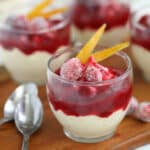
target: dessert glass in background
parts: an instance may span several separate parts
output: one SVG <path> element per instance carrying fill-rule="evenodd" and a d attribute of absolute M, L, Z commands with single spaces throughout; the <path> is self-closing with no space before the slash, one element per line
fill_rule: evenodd
<path fill-rule="evenodd" d="M 149 68 L 150 62 L 150 7 L 146 6 L 144 7 L 139 9 L 134 12 L 131 17 L 131 39 L 132 45 L 131 50 L 132 48 L 132 54 L 134 58 L 134 59 L 138 66 L 141 70 L 145 79 L 150 82 L 150 66 Z"/>
<path fill-rule="evenodd" d="M 105 66 L 109 68 L 113 68 L 120 74 L 114 78 L 102 81 L 92 82 L 72 81 L 65 79 L 57 73 L 61 66 L 65 62 L 76 55 L 81 47 L 77 47 L 73 48 L 67 48 L 64 52 L 55 55 L 49 60 L 47 74 L 48 79 L 47 88 L 47 94 L 50 107 L 53 113 L 59 122 L 62 126 L 64 130 L 64 134 L 71 139 L 75 141 L 86 143 L 93 143 L 101 141 L 109 138 L 113 136 L 118 126 L 122 120 L 125 116 L 127 110 L 131 95 L 132 87 L 132 68 L 131 63 L 129 57 L 125 53 L 121 52 L 114 55 L 110 57 L 106 60 L 100 63 L 100 64 Z M 56 66 L 55 62 L 59 62 Z"/>
<path fill-rule="evenodd" d="M 12 0 L 14 1 L 10 0 L 1 0 L 0 3 L 0 22 L 2 17 L 3 19 L 3 15 L 4 17 L 6 12 L 7 13 L 12 6 L 12 5 L 16 5 L 18 2 L 18 0 Z M 0 82 L 2 82 L 8 79 L 9 77 L 9 75 L 4 66 L 3 65 L 2 50 L 0 47 Z"/>
<path fill-rule="evenodd" d="M 133 13 L 140 9 L 144 7 L 150 7 L 150 1 L 146 0 L 138 0 L 138 3 L 137 0 L 134 0 L 130 1 L 131 14 L 132 13 Z"/>
<path fill-rule="evenodd" d="M 70 24 L 67 17 L 63 14 L 55 15 L 48 19 L 45 19 L 41 17 L 34 18 L 30 21 L 26 19 L 25 15 L 31 8 L 23 6 L 23 8 L 13 8 L 13 11 L 9 11 L 3 18 L 2 22 L 0 25 L 0 44 L 2 48 L 3 52 L 3 57 L 4 65 L 10 73 L 13 79 L 18 82 L 27 82 L 31 81 L 40 84 L 44 84 L 46 80 L 46 68 L 48 60 L 51 56 L 53 54 L 58 51 L 65 46 L 68 46 L 70 43 Z"/>
<path fill-rule="evenodd" d="M 101 25 L 105 23 L 107 24 L 107 28 L 105 33 L 101 41 L 104 45 L 111 46 L 120 42 L 128 38 L 129 36 L 129 29 L 128 24 L 130 12 L 129 3 L 129 1 L 127 0 L 81 0 L 76 0 L 74 4 L 71 9 L 72 23 L 73 23 L 72 30 L 72 37 L 74 41 L 79 41 L 83 43 L 85 43 Z"/>

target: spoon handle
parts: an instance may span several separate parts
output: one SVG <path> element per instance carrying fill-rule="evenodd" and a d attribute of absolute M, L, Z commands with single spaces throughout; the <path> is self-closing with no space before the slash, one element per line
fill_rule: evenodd
<path fill-rule="evenodd" d="M 7 118 L 4 118 L 0 119 L 0 125 L 3 125 L 5 123 L 10 121 L 11 120 Z"/>
<path fill-rule="evenodd" d="M 28 150 L 28 146 L 29 136 L 28 135 L 24 135 L 23 140 L 22 150 Z"/>

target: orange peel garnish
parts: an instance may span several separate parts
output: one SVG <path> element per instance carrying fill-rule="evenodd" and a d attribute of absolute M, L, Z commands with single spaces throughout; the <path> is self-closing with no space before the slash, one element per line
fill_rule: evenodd
<path fill-rule="evenodd" d="M 67 7 L 63 7 L 65 8 L 60 8 L 52 10 L 48 12 L 39 13 L 37 16 L 40 16 L 46 19 L 52 16 L 66 11 L 67 9 Z"/>
<path fill-rule="evenodd" d="M 54 1 L 52 0 L 43 0 L 41 3 L 36 6 L 35 5 L 35 9 L 34 7 L 29 13 L 28 11 L 27 18 L 30 19 L 31 19 L 37 16 L 39 13 L 40 12 L 46 7 Z"/>
<path fill-rule="evenodd" d="M 127 48 L 130 44 L 129 42 L 125 42 L 123 43 L 117 44 L 117 45 L 110 48 L 98 51 L 92 54 L 94 57 L 94 58 L 96 61 L 97 62 L 101 61 L 111 56 L 115 53 L 119 51 L 125 49 L 123 48 Z"/>
<path fill-rule="evenodd" d="M 106 26 L 106 24 L 105 24 L 101 26 L 98 30 L 92 37 L 85 45 L 80 51 L 77 55 L 76 57 L 83 63 L 86 63 L 90 56 L 92 52 L 101 38 L 105 30 Z"/>

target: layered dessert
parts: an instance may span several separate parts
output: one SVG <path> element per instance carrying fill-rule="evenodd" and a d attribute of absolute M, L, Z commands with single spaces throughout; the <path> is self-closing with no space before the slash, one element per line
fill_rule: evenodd
<path fill-rule="evenodd" d="M 124 54 L 117 54 L 116 57 L 121 59 L 119 59 L 120 64 L 127 67 L 123 68 L 116 66 L 115 68 L 114 57 L 111 61 L 112 66 L 104 66 L 98 62 L 108 55 L 108 50 L 112 55 L 112 50 L 119 48 L 119 46 L 96 53 L 97 52 L 93 53 L 90 57 L 90 50 L 92 43 L 89 41 L 90 45 L 84 47 L 80 52 L 70 49 L 65 52 L 68 57 L 61 62 L 57 68 L 53 66 L 53 64 L 57 58 L 62 56 L 61 55 L 53 56 L 49 62 L 48 66 L 49 68 L 47 73 L 48 77 L 47 91 L 49 103 L 52 111 L 58 120 L 64 128 L 65 135 L 74 140 L 80 142 L 91 143 L 100 141 L 111 137 L 114 133 L 118 125 L 124 117 L 128 108 L 128 105 L 130 100 L 132 88 L 132 73 L 131 68 L 126 66 L 129 62 L 124 62 L 123 58 L 128 57 Z"/>
<path fill-rule="evenodd" d="M 11 74 L 13 79 L 19 82 L 27 82 L 32 81 L 41 84 L 45 83 L 46 79 L 46 73 L 45 75 L 46 70 L 47 62 L 51 55 L 60 50 L 64 47 L 69 45 L 70 41 L 70 25 L 67 18 L 63 14 L 63 12 L 58 14 L 53 12 L 57 10 L 52 10 L 49 12 L 34 15 L 34 17 L 30 13 L 30 17 L 27 16 L 27 12 L 23 13 L 19 13 L 6 17 L 3 23 L 0 27 L 0 44 L 3 50 L 3 54 L 4 64 L 8 70 Z M 54 14 L 51 16 L 52 12 Z"/>
<path fill-rule="evenodd" d="M 67 130 L 78 137 L 87 138 L 87 137 L 94 138 L 101 136 L 109 135 L 115 131 L 117 126 L 121 121 L 126 113 L 131 94 L 131 84 L 128 80 L 128 77 L 119 83 L 117 83 L 114 85 L 109 84 L 100 86 L 92 85 L 74 85 L 72 84 L 58 83 L 54 79 L 53 83 L 49 83 L 48 88 L 48 96 L 52 110 L 56 117 L 64 127 Z M 117 78 L 123 73 L 119 70 L 114 69 L 105 67 L 98 64 L 91 58 L 87 64 L 81 64 L 78 59 L 72 58 L 66 62 L 62 65 L 61 69 L 56 72 L 58 76 L 60 76 L 73 82 L 75 81 L 84 82 L 102 82 L 108 80 Z M 55 87 L 51 88 L 51 84 L 54 85 L 55 83 Z"/>
<path fill-rule="evenodd" d="M 141 69 L 146 80 L 150 82 L 150 68 L 145 66 L 150 64 L 150 30 L 150 9 L 148 8 L 149 9 L 140 10 L 137 12 L 133 14 L 131 22 L 131 34 L 132 48 L 132 52 L 136 62 L 140 69 Z"/>
<path fill-rule="evenodd" d="M 130 12 L 129 6 L 127 2 L 123 1 L 123 2 L 116 0 L 85 0 L 77 0 L 74 5 L 71 11 L 73 25 L 72 30 L 72 36 L 73 40 L 78 41 L 85 43 L 93 34 L 103 23 L 107 23 L 107 28 L 101 42 L 105 45 L 110 46 L 124 40 L 128 37 L 129 34 L 128 23 Z"/>

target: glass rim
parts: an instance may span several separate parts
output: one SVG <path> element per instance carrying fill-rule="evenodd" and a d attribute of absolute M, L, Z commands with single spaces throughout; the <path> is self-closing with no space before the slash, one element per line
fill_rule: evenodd
<path fill-rule="evenodd" d="M 129 0 L 119 0 L 118 3 L 120 3 L 123 4 L 121 3 L 125 4 L 129 4 Z M 102 4 L 100 3 L 104 4 L 110 1 L 108 0 L 104 0 L 102 1 L 98 1 L 98 4 Z M 81 1 L 80 2 L 80 3 L 84 3 L 88 4 L 87 1 L 83 0 Z"/>
<path fill-rule="evenodd" d="M 141 8 L 135 12 L 134 13 L 132 17 L 133 21 L 132 19 L 132 25 L 141 30 L 148 30 L 146 29 L 148 28 L 143 25 L 139 23 L 140 19 L 145 15 L 148 15 L 150 12 L 150 8 L 148 7 L 143 7 L 145 8 Z"/>
<path fill-rule="evenodd" d="M 54 54 L 48 61 L 47 68 L 47 72 L 49 72 L 53 75 L 56 79 L 61 80 L 64 82 L 68 83 L 69 84 L 73 84 L 81 86 L 92 86 L 92 85 L 94 86 L 107 85 L 117 81 L 119 81 L 127 77 L 130 71 L 132 71 L 132 65 L 131 61 L 129 57 L 126 53 L 121 51 L 122 52 L 118 52 L 115 54 L 114 55 L 120 56 L 124 61 L 125 62 L 127 63 L 127 67 L 125 71 L 120 75 L 112 79 L 110 79 L 102 81 L 89 82 L 85 81 L 87 82 L 81 81 L 71 81 L 64 78 L 58 75 L 54 72 L 52 70 L 50 66 L 50 64 L 53 60 L 53 58 L 54 60 L 56 56 L 57 57 L 63 54 L 68 51 L 69 51 L 69 46 L 66 51 L 65 49 L 63 52 L 62 52 Z M 47 74 L 48 77 L 48 73 Z"/>
<path fill-rule="evenodd" d="M 6 22 L 0 23 L 0 29 L 3 29 L 7 31 L 14 32 L 21 34 L 40 34 L 52 31 L 55 31 L 61 29 L 67 25 L 69 24 L 69 17 L 66 17 L 66 14 L 61 15 L 61 18 L 57 19 L 57 16 L 56 19 L 52 17 L 53 18 L 49 18 L 46 20 L 60 20 L 60 22 L 56 24 L 51 26 L 52 27 L 48 27 L 44 29 L 40 29 L 36 31 L 28 31 L 24 29 L 18 29 L 20 30 L 13 28 L 10 27 L 12 26 L 9 26 Z"/>

